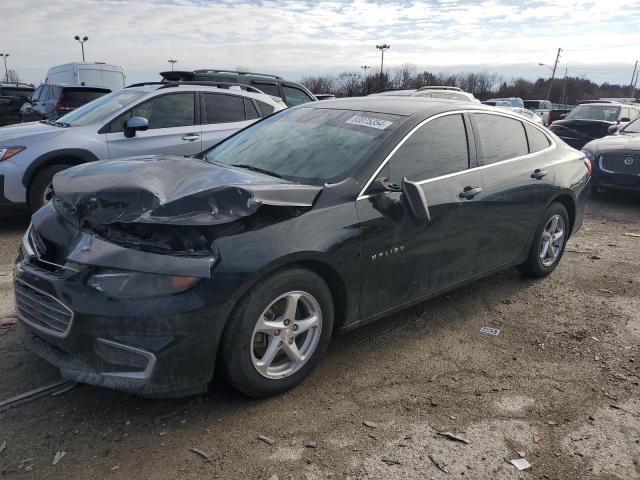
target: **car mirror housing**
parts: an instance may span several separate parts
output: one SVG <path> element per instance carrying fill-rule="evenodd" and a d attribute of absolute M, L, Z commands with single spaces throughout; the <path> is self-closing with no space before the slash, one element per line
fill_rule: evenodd
<path fill-rule="evenodd" d="M 422 224 L 428 224 L 430 221 L 430 213 L 424 192 L 421 186 L 415 182 L 412 182 L 404 178 L 402 184 L 402 190 L 412 212 L 417 221 Z"/>
<path fill-rule="evenodd" d="M 124 128 L 124 134 L 126 138 L 131 138 L 135 136 L 137 131 L 146 131 L 149 127 L 148 120 L 143 117 L 133 117 L 126 121 Z"/>
<path fill-rule="evenodd" d="M 385 192 L 398 192 L 402 191 L 402 187 L 397 184 L 393 183 L 386 177 L 379 177 L 374 180 L 371 184 L 371 189 L 372 193 Z"/>
<path fill-rule="evenodd" d="M 608 127 L 607 133 L 610 135 L 612 135 L 618 132 L 619 128 L 619 126 L 617 125 L 610 125 L 612 126 Z"/>

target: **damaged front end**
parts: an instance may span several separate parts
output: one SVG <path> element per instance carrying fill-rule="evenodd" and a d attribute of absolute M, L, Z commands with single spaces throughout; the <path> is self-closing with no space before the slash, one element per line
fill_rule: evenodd
<path fill-rule="evenodd" d="M 23 327 L 25 342 L 38 354 L 60 368 L 64 378 L 152 397 L 181 396 L 204 391 L 212 376 L 216 348 L 229 312 L 229 288 L 211 288 L 216 266 L 223 261 L 215 240 L 263 228 L 299 215 L 310 209 L 322 187 L 294 184 L 278 178 L 236 168 L 217 166 L 191 158 L 161 157 L 98 162 L 65 170 L 54 177 L 55 199 L 34 214 L 16 263 L 15 282 L 16 308 Z"/>

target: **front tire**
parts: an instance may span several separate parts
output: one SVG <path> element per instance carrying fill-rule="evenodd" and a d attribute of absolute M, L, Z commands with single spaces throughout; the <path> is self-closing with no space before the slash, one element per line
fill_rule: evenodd
<path fill-rule="evenodd" d="M 554 202 L 546 210 L 535 232 L 534 237 L 527 259 L 519 268 L 525 276 L 534 277 L 543 277 L 549 275 L 557 266 L 563 254 L 570 231 L 570 226 L 569 217 L 566 209 L 560 202 Z"/>
<path fill-rule="evenodd" d="M 53 197 L 52 179 L 55 174 L 61 171 L 71 167 L 71 165 L 61 164 L 63 165 L 55 165 L 44 169 L 37 173 L 31 184 L 29 191 L 29 205 L 32 213 L 39 209 Z"/>
<path fill-rule="evenodd" d="M 324 281 L 312 271 L 298 267 L 280 269 L 265 277 L 252 287 L 239 302 L 231 315 L 221 343 L 221 359 L 226 378 L 233 387 L 251 397 L 267 397 L 282 393 L 301 383 L 317 364 L 330 339 L 334 321 L 333 300 L 329 289 Z"/>

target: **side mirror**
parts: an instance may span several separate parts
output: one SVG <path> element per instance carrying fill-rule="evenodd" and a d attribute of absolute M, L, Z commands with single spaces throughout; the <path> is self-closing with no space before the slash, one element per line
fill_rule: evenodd
<path fill-rule="evenodd" d="M 617 133 L 620 127 L 617 125 L 612 125 L 608 127 L 607 133 L 610 135 Z"/>
<path fill-rule="evenodd" d="M 124 136 L 127 138 L 131 138 L 135 136 L 137 131 L 144 131 L 149 128 L 148 119 L 141 117 L 133 117 L 125 122 L 124 129 Z"/>
<path fill-rule="evenodd" d="M 628 117 L 623 117 L 618 121 L 621 123 L 627 123 L 631 121 L 632 120 Z"/>
<path fill-rule="evenodd" d="M 402 185 L 402 190 L 414 216 L 419 222 L 426 225 L 430 222 L 430 214 L 426 198 L 422 187 L 417 183 L 409 181 L 404 177 Z"/>
<path fill-rule="evenodd" d="M 377 192 L 381 192 L 385 191 L 390 192 L 401 192 L 402 190 L 401 186 L 391 182 L 387 177 L 379 177 L 374 180 L 371 185 L 373 191 Z"/>

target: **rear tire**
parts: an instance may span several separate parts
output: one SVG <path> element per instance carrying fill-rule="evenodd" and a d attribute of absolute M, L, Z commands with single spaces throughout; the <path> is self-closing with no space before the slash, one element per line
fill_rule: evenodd
<path fill-rule="evenodd" d="M 557 266 L 563 254 L 570 231 L 570 226 L 569 217 L 566 209 L 560 202 L 554 202 L 546 210 L 535 232 L 531 247 L 526 261 L 517 267 L 525 276 L 537 278 L 543 277 L 549 275 Z"/>
<path fill-rule="evenodd" d="M 282 269 L 268 275 L 251 288 L 238 303 L 230 317 L 221 344 L 221 363 L 228 382 L 236 389 L 251 397 L 267 397 L 282 393 L 301 383 L 317 364 L 330 339 L 333 326 L 333 300 L 329 289 L 324 281 L 315 273 L 304 268 L 293 267 Z"/>
<path fill-rule="evenodd" d="M 29 191 L 29 206 L 32 213 L 36 211 L 51 199 L 53 195 L 52 180 L 55 174 L 72 166 L 70 165 L 63 164 L 61 165 L 55 165 L 44 169 L 36 174 L 31 184 Z"/>

